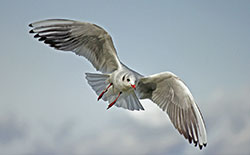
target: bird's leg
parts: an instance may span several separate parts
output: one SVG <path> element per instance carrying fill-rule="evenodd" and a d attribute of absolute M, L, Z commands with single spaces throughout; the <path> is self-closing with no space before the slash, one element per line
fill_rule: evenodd
<path fill-rule="evenodd" d="M 107 110 L 113 106 L 115 104 L 119 97 L 122 93 L 123 92 L 120 92 L 117 97 L 113 102 L 109 104 Z"/>
<path fill-rule="evenodd" d="M 99 96 L 97 100 L 99 101 L 102 97 L 104 94 L 105 93 L 106 93 L 109 88 L 109 87 L 113 85 L 111 82 L 105 90 L 103 90 L 103 91 Z"/>

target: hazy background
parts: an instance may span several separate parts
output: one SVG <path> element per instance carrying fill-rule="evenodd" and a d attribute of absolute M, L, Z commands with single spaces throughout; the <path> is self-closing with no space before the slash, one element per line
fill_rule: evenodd
<path fill-rule="evenodd" d="M 77 1 L 47 0 L 39 1 L 31 0 L 23 1 L 1 0 L 0 7 L 0 148 L 0 154 L 10 155 L 21 154 L 51 155 L 56 154 L 170 154 L 250 154 L 250 106 L 249 101 L 250 87 L 250 1 L 239 0 L 203 1 L 114 1 L 87 1 L 81 0 Z M 112 36 L 120 59 L 131 68 L 144 75 L 148 75 L 164 71 L 170 71 L 182 78 L 189 87 L 195 98 L 203 114 L 206 123 L 208 135 L 208 146 L 201 151 L 188 143 L 174 128 L 166 114 L 149 100 L 141 101 L 146 111 L 142 112 L 132 112 L 120 108 L 114 107 L 107 111 L 107 103 L 102 101 L 96 102 L 97 96 L 87 83 L 84 72 L 96 72 L 91 64 L 83 58 L 70 53 L 63 53 L 50 48 L 34 39 L 29 33 L 28 23 L 49 18 L 65 18 L 91 22 L 95 23 L 105 28 Z"/>

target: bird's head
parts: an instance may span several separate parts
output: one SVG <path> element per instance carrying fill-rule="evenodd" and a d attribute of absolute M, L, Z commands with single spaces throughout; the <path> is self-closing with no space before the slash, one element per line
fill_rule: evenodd
<path fill-rule="evenodd" d="M 122 77 L 122 81 L 126 87 L 130 88 L 133 87 L 131 88 L 136 89 L 136 84 L 135 86 L 136 79 L 134 75 L 130 74 L 131 75 L 123 75 Z"/>

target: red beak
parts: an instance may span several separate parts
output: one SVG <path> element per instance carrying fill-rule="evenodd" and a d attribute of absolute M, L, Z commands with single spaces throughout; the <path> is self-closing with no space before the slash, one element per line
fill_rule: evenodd
<path fill-rule="evenodd" d="M 135 90 L 136 86 L 131 84 L 132 88 L 134 88 Z"/>

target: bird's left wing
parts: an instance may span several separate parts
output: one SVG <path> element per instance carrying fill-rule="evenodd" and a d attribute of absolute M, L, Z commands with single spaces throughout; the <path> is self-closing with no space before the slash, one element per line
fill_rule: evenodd
<path fill-rule="evenodd" d="M 111 36 L 102 28 L 94 24 L 89 23 L 85 22 L 80 22 L 72 20 L 62 19 L 50 19 L 31 23 L 29 26 L 33 28 L 29 33 L 35 33 L 35 38 L 39 38 L 39 41 L 44 41 L 45 44 L 48 44 L 58 50 L 67 51 L 72 51 L 78 55 L 83 56 L 89 60 L 96 69 L 96 70 L 100 71 L 104 73 L 110 73 L 117 69 L 121 66 L 120 62 L 117 55 Z"/>
<path fill-rule="evenodd" d="M 187 139 L 188 139 L 191 144 L 192 140 L 195 144 L 195 145 L 199 144 L 200 149 L 207 144 L 207 139 L 205 126 L 201 112 L 196 104 L 192 95 L 187 87 L 177 76 L 172 73 L 168 72 L 157 74 L 150 76 L 146 77 L 142 77 L 138 82 L 136 91 L 138 95 L 141 99 L 148 98 L 158 105 L 161 109 L 167 113 L 170 119 L 175 127 L 179 132 L 181 134 Z"/>

